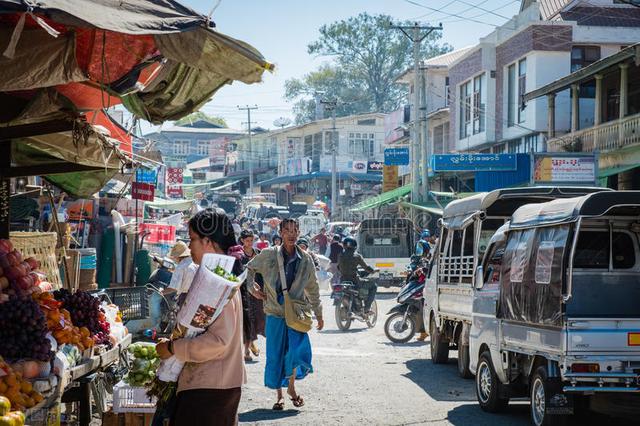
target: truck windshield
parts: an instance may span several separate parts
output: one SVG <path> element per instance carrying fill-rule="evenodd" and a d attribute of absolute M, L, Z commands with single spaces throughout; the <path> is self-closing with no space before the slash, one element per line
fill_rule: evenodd
<path fill-rule="evenodd" d="M 637 236 L 629 232 L 614 230 L 611 236 L 607 229 L 587 230 L 581 230 L 579 235 L 574 258 L 574 264 L 572 297 L 567 305 L 567 314 L 571 317 L 640 317 L 640 304 L 636 302 L 640 299 L 640 275 L 637 270 Z"/>

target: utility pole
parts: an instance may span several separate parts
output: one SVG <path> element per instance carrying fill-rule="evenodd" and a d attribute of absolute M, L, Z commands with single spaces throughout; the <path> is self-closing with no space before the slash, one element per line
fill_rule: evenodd
<path fill-rule="evenodd" d="M 426 199 L 422 200 L 420 194 L 420 182 L 419 178 L 420 168 L 420 153 L 422 150 L 420 147 L 421 142 L 420 133 L 420 121 L 426 120 L 426 115 L 423 110 L 426 106 L 420 106 L 420 43 L 434 31 L 438 30 L 442 30 L 442 23 L 438 27 L 421 25 L 416 22 L 414 25 L 389 25 L 390 29 L 400 30 L 413 44 L 414 74 L 414 86 L 412 111 L 413 113 L 411 155 L 412 161 L 412 184 L 411 199 L 413 203 L 424 201 L 428 201 L 429 188 L 428 177 L 428 164 L 424 164 L 423 183 L 426 190 Z M 427 134 L 422 139 L 422 143 L 426 144 Z M 426 152 L 429 153 L 428 146 Z"/>
<path fill-rule="evenodd" d="M 331 188 L 331 218 L 335 218 L 337 209 L 337 157 L 338 141 L 336 141 L 336 110 L 337 100 L 327 101 L 322 100 L 321 104 L 325 105 L 325 108 L 332 113 L 331 151 L 332 155 Z"/>
<path fill-rule="evenodd" d="M 251 117 L 251 110 L 257 110 L 259 106 L 255 105 L 251 107 L 248 104 L 244 107 L 237 106 L 239 110 L 246 110 L 248 118 L 247 124 L 248 128 L 248 148 L 249 170 L 249 194 L 253 194 L 254 190 L 253 162 L 252 150 Z"/>

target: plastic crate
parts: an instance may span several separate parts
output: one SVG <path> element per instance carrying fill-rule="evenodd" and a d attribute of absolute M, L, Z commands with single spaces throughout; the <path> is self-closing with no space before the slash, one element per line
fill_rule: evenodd
<path fill-rule="evenodd" d="M 151 399 L 146 394 L 146 389 L 139 387 L 132 387 L 121 381 L 113 387 L 113 413 L 154 413 L 156 409 L 156 398 Z"/>
<path fill-rule="evenodd" d="M 113 287 L 102 289 L 92 293 L 97 296 L 106 295 L 112 303 L 118 306 L 121 313 L 123 322 L 134 320 L 145 319 L 149 316 L 149 312 L 147 291 L 146 287 Z"/>

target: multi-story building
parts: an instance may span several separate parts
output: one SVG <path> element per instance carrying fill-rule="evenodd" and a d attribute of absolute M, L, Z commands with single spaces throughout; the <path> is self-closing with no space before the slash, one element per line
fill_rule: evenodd
<path fill-rule="evenodd" d="M 537 98 L 545 99 L 552 107 L 557 101 L 557 97 L 569 90 L 571 94 L 571 112 L 568 118 L 570 125 L 568 129 L 564 122 L 558 127 L 553 108 L 548 109 L 547 149 L 551 152 L 564 153 L 569 156 L 575 153 L 598 153 L 598 176 L 602 185 L 621 190 L 640 189 L 640 43 L 624 49 L 619 52 L 526 94 L 525 99 L 528 103 Z M 586 113 L 580 108 L 589 105 Z"/>
<path fill-rule="evenodd" d="M 155 146 L 162 154 L 165 163 L 185 166 L 196 161 L 209 158 L 211 171 L 223 171 L 228 144 L 235 139 L 243 135 L 242 131 L 227 128 L 202 120 L 198 120 L 188 125 L 178 126 L 173 126 L 145 135 L 145 138 L 155 141 Z"/>
<path fill-rule="evenodd" d="M 539 2 L 523 0 L 520 13 L 485 37 L 449 66 L 450 130 L 448 152 L 521 153 L 537 152 L 546 150 L 545 136 L 549 107 L 547 99 L 539 98 L 525 104 L 522 99 L 525 94 L 617 52 L 640 39 L 640 8 L 614 0 L 592 0 L 588 2 L 555 0 L 543 0 Z M 569 120 L 573 96 L 566 90 L 556 95 L 554 104 L 556 129 L 582 128 L 592 126 L 594 122 L 595 81 L 581 86 L 581 92 L 577 99 L 579 112 L 573 123 Z M 474 176 L 469 173 L 465 178 L 471 188 Z"/>
<path fill-rule="evenodd" d="M 281 129 L 258 135 L 252 136 L 251 153 L 248 148 L 248 137 L 237 141 L 237 151 L 229 160 L 234 163 L 233 172 L 249 168 L 249 161 L 253 159 L 252 166 L 254 170 L 273 169 L 275 177 L 264 179 L 258 173 L 256 183 L 265 191 L 276 191 L 281 203 L 286 204 L 295 196 L 300 199 L 327 201 L 331 193 L 330 187 L 332 166 L 332 119 L 323 119 L 298 126 Z M 336 118 L 336 167 L 341 193 L 340 197 L 341 203 L 351 202 L 373 192 L 371 187 L 381 182 L 381 168 L 384 152 L 384 114 L 380 113 L 365 114 Z"/>

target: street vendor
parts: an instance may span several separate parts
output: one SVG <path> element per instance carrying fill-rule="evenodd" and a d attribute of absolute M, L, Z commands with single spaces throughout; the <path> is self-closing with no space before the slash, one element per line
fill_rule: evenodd
<path fill-rule="evenodd" d="M 166 360 L 173 355 L 186 364 L 178 379 L 177 398 L 170 422 L 171 426 L 216 425 L 233 425 L 237 423 L 237 411 L 241 396 L 241 387 L 246 381 L 243 354 L 243 328 L 242 305 L 239 291 L 224 307 L 222 312 L 213 324 L 209 326 L 205 332 L 193 338 L 184 338 L 173 341 L 163 341 L 156 346 L 159 357 Z M 200 264 L 205 253 L 226 254 L 236 243 L 235 236 L 231 222 L 222 210 L 205 209 L 195 214 L 189 222 L 190 247 L 193 263 Z M 234 270 L 235 275 L 240 271 Z"/>

